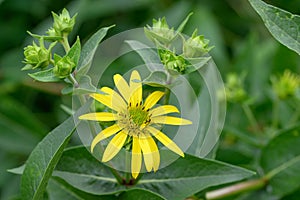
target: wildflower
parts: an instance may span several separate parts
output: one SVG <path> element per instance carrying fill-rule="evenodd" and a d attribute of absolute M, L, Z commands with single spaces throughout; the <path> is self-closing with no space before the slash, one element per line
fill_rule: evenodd
<path fill-rule="evenodd" d="M 103 163 L 112 159 L 120 150 L 128 140 L 132 142 L 132 148 L 131 171 L 133 177 L 136 178 L 140 172 L 142 161 L 142 154 L 143 156 L 145 165 L 148 172 L 152 170 L 157 172 L 160 162 L 160 156 L 158 148 L 152 136 L 153 136 L 164 145 L 171 150 L 184 158 L 184 154 L 180 148 L 168 137 L 158 129 L 155 125 L 159 124 L 178 125 L 185 125 L 193 123 L 188 120 L 176 117 L 166 116 L 166 114 L 179 112 L 175 106 L 171 105 L 167 105 L 159 106 L 154 108 L 155 104 L 161 99 L 164 93 L 160 91 L 155 91 L 148 96 L 144 102 L 142 99 L 142 85 L 140 76 L 137 71 L 133 71 L 130 80 L 129 85 L 120 74 L 114 75 L 114 82 L 119 92 L 119 93 L 107 87 L 102 87 L 101 90 L 104 94 L 93 93 L 90 96 L 113 110 L 113 112 L 100 112 L 84 114 L 78 118 L 81 119 L 96 121 L 115 121 L 114 125 L 108 127 L 100 132 L 93 140 L 91 146 L 91 150 L 93 153 L 94 146 L 104 139 L 109 137 L 115 135 L 109 143 L 104 152 L 102 159 Z"/>
<path fill-rule="evenodd" d="M 296 91 L 299 89 L 300 85 L 300 76 L 291 72 L 290 70 L 285 70 L 282 76 L 278 77 L 271 77 L 272 87 L 274 92 L 280 99 L 284 99 L 288 97 L 291 97 L 296 95 Z"/>

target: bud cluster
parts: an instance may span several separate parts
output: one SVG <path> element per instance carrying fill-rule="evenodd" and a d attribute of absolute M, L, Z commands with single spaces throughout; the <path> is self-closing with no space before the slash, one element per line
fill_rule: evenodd
<path fill-rule="evenodd" d="M 297 74 L 293 73 L 289 70 L 285 70 L 283 74 L 279 77 L 274 77 L 276 76 L 271 77 L 272 89 L 276 96 L 281 99 L 285 99 L 289 97 L 296 97 L 300 87 L 300 76 Z"/>
<path fill-rule="evenodd" d="M 52 12 L 53 18 L 53 26 L 48 29 L 45 36 L 28 33 L 32 36 L 39 39 L 39 43 L 37 45 L 34 41 L 33 44 L 28 46 L 24 48 L 24 56 L 25 58 L 23 62 L 26 64 L 21 70 L 25 70 L 40 69 L 40 71 L 35 73 L 30 77 L 35 77 L 39 76 L 37 80 L 42 81 L 54 81 L 58 79 L 56 78 L 62 79 L 68 77 L 72 72 L 77 64 L 74 59 L 67 54 L 70 50 L 68 40 L 67 38 L 69 33 L 72 31 L 75 24 L 76 15 L 70 18 L 69 12 L 65 9 L 63 9 L 61 14 L 57 15 L 56 13 Z M 65 48 L 66 54 L 62 57 L 55 54 L 54 57 L 54 61 L 52 58 L 52 51 L 53 47 L 58 43 L 56 42 L 60 42 Z M 49 79 L 49 74 L 40 72 L 50 72 L 48 71 L 51 70 L 51 74 L 55 76 L 53 79 Z M 45 47 L 44 43 L 45 39 L 51 42 L 48 48 Z M 52 65 L 54 67 L 52 69 L 45 69 Z M 46 77 L 40 77 L 44 75 Z"/>
<path fill-rule="evenodd" d="M 204 57 L 208 57 L 208 53 L 213 47 L 209 46 L 209 40 L 205 39 L 203 35 L 198 35 L 197 29 L 193 32 L 192 36 L 187 39 L 183 36 L 181 32 L 189 18 L 191 14 L 189 14 L 186 18 L 181 24 L 176 31 L 168 25 L 165 17 L 157 20 L 153 19 L 153 23 L 152 27 L 148 25 L 144 29 L 145 34 L 150 40 L 154 42 L 157 47 L 159 55 L 161 62 L 169 73 L 174 71 L 178 73 L 183 74 L 189 73 L 194 70 L 186 69 L 189 67 L 193 67 L 195 70 L 201 67 L 199 66 L 195 67 L 190 65 L 189 62 L 190 59 L 199 59 Z M 180 51 L 174 47 L 171 51 L 172 42 L 176 40 L 177 36 L 181 36 L 182 40 L 182 47 Z M 181 53 L 177 54 L 174 52 L 178 52 L 182 51 Z"/>

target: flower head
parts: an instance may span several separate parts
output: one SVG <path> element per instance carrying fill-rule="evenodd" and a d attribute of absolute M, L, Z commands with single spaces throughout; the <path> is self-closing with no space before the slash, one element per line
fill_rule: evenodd
<path fill-rule="evenodd" d="M 49 37 L 50 36 L 63 36 L 64 33 L 69 33 L 72 31 L 75 24 L 75 21 L 77 14 L 75 15 L 71 18 L 67 9 L 63 9 L 61 14 L 59 15 L 53 12 L 52 13 L 54 21 L 53 25 L 53 29 L 48 30 Z"/>
<path fill-rule="evenodd" d="M 271 77 L 272 87 L 275 94 L 281 99 L 287 99 L 285 98 L 296 96 L 296 91 L 299 89 L 300 85 L 300 76 L 297 74 L 292 73 L 290 70 L 285 70 L 282 76 L 278 77 Z"/>
<path fill-rule="evenodd" d="M 79 117 L 81 119 L 97 121 L 116 121 L 113 125 L 108 127 L 100 132 L 93 140 L 91 146 L 91 151 L 93 152 L 94 147 L 102 140 L 111 136 L 115 135 L 111 140 L 105 150 L 102 159 L 103 163 L 112 159 L 121 149 L 125 144 L 126 141 L 132 141 L 132 148 L 131 171 L 133 177 L 136 178 L 140 171 L 142 163 L 142 157 L 143 155 L 145 165 L 148 172 L 152 170 L 154 171 L 158 170 L 160 162 L 160 156 L 159 151 L 154 139 L 151 137 L 153 136 L 165 146 L 182 157 L 185 155 L 180 148 L 168 137 L 155 126 L 156 124 L 183 125 L 191 124 L 191 121 L 181 118 L 169 116 L 166 116 L 166 114 L 179 112 L 175 106 L 171 105 L 166 105 L 154 107 L 164 94 L 162 91 L 156 91 L 152 93 L 143 101 L 142 98 L 142 85 L 140 76 L 137 71 L 133 71 L 130 80 L 129 85 L 120 74 L 114 75 L 114 82 L 119 92 L 107 87 L 102 87 L 101 90 L 104 94 L 93 93 L 90 96 L 113 110 L 112 112 L 98 112 L 85 114 Z"/>
<path fill-rule="evenodd" d="M 209 40 L 204 38 L 204 36 L 202 35 L 198 35 L 198 33 L 197 28 L 193 33 L 191 37 L 188 39 L 183 41 L 183 52 L 185 56 L 190 58 L 194 57 L 198 57 L 202 56 L 210 51 L 213 47 L 209 46 Z"/>
<path fill-rule="evenodd" d="M 52 43 L 49 47 L 49 49 L 46 49 L 44 45 L 44 41 L 42 37 L 39 41 L 39 46 L 34 42 L 33 41 L 33 45 L 28 45 L 28 46 L 24 48 L 24 53 L 25 59 L 24 63 L 27 65 L 22 69 L 24 70 L 40 68 L 42 69 L 47 67 L 49 65 L 51 57 L 51 51 L 55 43 Z"/>
<path fill-rule="evenodd" d="M 174 30 L 174 28 L 169 28 L 169 25 L 168 25 L 165 17 L 161 18 L 157 19 L 159 20 L 153 19 L 153 25 L 152 27 L 148 25 L 144 29 L 145 34 L 148 38 L 154 42 L 158 42 L 164 44 L 168 44 L 176 37 L 176 33 Z"/>

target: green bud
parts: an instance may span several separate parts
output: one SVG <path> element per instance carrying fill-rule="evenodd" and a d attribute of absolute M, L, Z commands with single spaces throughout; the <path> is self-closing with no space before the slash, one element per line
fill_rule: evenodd
<path fill-rule="evenodd" d="M 153 19 L 153 23 L 152 27 L 148 25 L 144 28 L 145 35 L 151 40 L 154 42 L 158 42 L 164 44 L 169 44 L 176 36 L 176 34 L 173 27 L 170 29 L 164 16 L 162 19 L 160 18 L 157 20 Z"/>
<path fill-rule="evenodd" d="M 213 47 L 209 47 L 209 40 L 205 39 L 203 35 L 197 35 L 197 28 L 193 33 L 191 37 L 187 40 L 183 39 L 183 53 L 185 57 L 190 58 L 199 57 L 204 55 L 210 51 Z"/>
<path fill-rule="evenodd" d="M 70 57 L 66 56 L 62 58 L 60 56 L 56 55 L 55 54 L 54 61 L 54 65 L 53 72 L 55 76 L 62 79 L 63 78 L 65 78 L 71 74 L 73 70 L 76 65 L 75 64 Z"/>
<path fill-rule="evenodd" d="M 186 68 L 186 64 L 187 65 L 185 60 L 182 56 L 178 55 L 175 54 L 175 53 L 168 50 L 163 50 L 161 49 L 157 52 L 159 52 L 160 59 L 162 63 L 169 72 L 175 71 L 183 75 Z"/>
<path fill-rule="evenodd" d="M 243 102 L 248 99 L 246 91 L 244 90 L 243 83 L 244 79 L 242 75 L 242 77 L 237 75 L 236 73 L 231 73 L 227 75 L 226 79 L 225 88 L 225 92 L 227 100 L 231 102 L 236 102 L 238 103 Z"/>
<path fill-rule="evenodd" d="M 24 48 L 24 54 L 25 58 L 24 63 L 27 65 L 22 69 L 25 70 L 39 68 L 41 68 L 42 69 L 47 67 L 50 63 L 51 55 L 51 51 L 55 43 L 52 43 L 48 49 L 45 48 L 43 39 L 42 37 L 39 41 L 39 46 L 34 42 L 33 41 L 33 45 L 28 45 L 28 46 Z"/>
<path fill-rule="evenodd" d="M 289 97 L 295 97 L 298 90 L 300 86 L 300 76 L 291 72 L 290 70 L 285 70 L 282 76 L 278 77 L 272 76 L 274 77 L 271 77 L 272 88 L 277 97 L 281 99 L 285 99 Z"/>
<path fill-rule="evenodd" d="M 49 29 L 47 33 L 48 33 L 50 37 L 50 33 L 53 36 L 63 36 L 64 34 L 68 34 L 72 31 L 75 24 L 76 15 L 75 15 L 71 18 L 68 11 L 64 8 L 61 14 L 58 16 L 56 13 L 52 12 L 53 17 L 54 21 L 53 25 L 53 29 Z"/>

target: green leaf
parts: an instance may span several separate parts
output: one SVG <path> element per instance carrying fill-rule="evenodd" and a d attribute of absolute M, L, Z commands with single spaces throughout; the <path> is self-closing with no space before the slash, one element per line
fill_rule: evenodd
<path fill-rule="evenodd" d="M 94 195 L 78 190 L 67 183 L 61 179 L 57 178 L 52 178 L 50 180 L 47 188 L 49 200 L 97 200 L 107 200 L 116 199 L 116 196 L 110 195 L 101 196 L 99 195 Z"/>
<path fill-rule="evenodd" d="M 262 167 L 264 171 L 267 175 L 265 176 L 269 179 L 269 183 L 272 187 L 272 192 L 276 195 L 281 197 L 292 192 L 300 187 L 300 142 L 299 127 L 298 129 L 290 130 L 282 133 L 270 141 L 270 143 L 263 149 L 260 162 Z"/>
<path fill-rule="evenodd" d="M 185 70 L 184 73 L 184 74 L 188 74 L 193 72 L 199 69 L 207 64 L 211 59 L 210 55 L 209 57 L 190 58 L 184 58 L 187 62 L 188 60 L 189 65 L 187 65 Z"/>
<path fill-rule="evenodd" d="M 20 166 L 12 169 L 8 169 L 7 172 L 9 172 L 13 174 L 15 174 L 22 175 L 24 171 L 25 167 L 25 164 L 24 164 Z"/>
<path fill-rule="evenodd" d="M 66 56 L 70 57 L 75 64 L 76 65 L 77 65 L 80 57 L 81 47 L 80 40 L 78 36 L 76 41 L 70 49 L 67 55 Z"/>
<path fill-rule="evenodd" d="M 159 71 L 155 71 L 151 73 L 147 78 L 143 80 L 143 83 L 147 84 L 154 87 L 165 87 L 167 83 L 167 74 L 165 72 Z"/>
<path fill-rule="evenodd" d="M 212 160 L 202 159 L 188 155 L 184 158 L 180 158 L 176 161 L 167 167 L 159 170 L 155 173 L 146 173 L 138 183 L 130 189 L 138 188 L 148 190 L 158 194 L 164 198 L 173 200 L 182 199 L 191 195 L 208 187 L 240 180 L 253 175 L 253 173 L 247 170 Z M 63 179 L 77 189 L 94 194 L 112 194 L 121 192 L 127 189 L 125 186 L 119 185 L 110 172 L 107 166 L 103 164 L 96 159 L 87 151 L 85 147 L 77 147 L 65 151 L 55 171 L 54 176 L 57 176 Z"/>
<path fill-rule="evenodd" d="M 182 22 L 177 29 L 177 32 L 182 32 L 184 28 L 190 17 L 193 13 L 192 12 L 188 14 L 188 15 Z"/>
<path fill-rule="evenodd" d="M 265 3 L 260 0 L 248 0 L 252 6 L 261 17 L 263 20 L 266 26 L 275 39 L 290 49 L 300 54 L 300 39 L 299 35 L 300 31 L 300 16 L 293 14 L 281 9 Z"/>
<path fill-rule="evenodd" d="M 67 94 L 72 94 L 77 95 L 88 94 L 93 93 L 97 91 L 97 88 L 93 85 L 90 77 L 86 75 L 82 75 L 84 76 L 81 76 L 79 82 L 78 80 L 79 85 L 78 87 L 74 87 L 71 85 L 68 86 L 64 88 L 63 87 L 62 94 L 66 95 Z"/>
<path fill-rule="evenodd" d="M 74 119 L 72 115 L 67 120 L 52 131 L 40 142 L 32 152 L 26 162 L 26 166 L 23 173 L 21 183 L 21 194 L 24 199 L 31 199 L 38 200 L 42 198 L 45 189 L 48 181 L 51 176 L 52 172 L 60 158 L 63 151 L 71 136 L 75 129 Z"/>
<path fill-rule="evenodd" d="M 100 43 L 107 33 L 107 31 L 111 28 L 115 26 L 116 25 L 112 25 L 112 26 L 102 28 L 95 33 L 84 45 L 82 49 L 78 64 L 77 69 L 78 70 L 77 74 L 78 76 L 83 75 L 87 73 L 92 60 L 99 43 Z"/>
<path fill-rule="evenodd" d="M 35 73 L 29 74 L 28 75 L 34 79 L 41 82 L 56 82 L 60 81 L 60 79 L 54 75 L 53 70 L 53 68 L 48 69 L 43 71 L 40 71 Z"/>
<path fill-rule="evenodd" d="M 131 199 L 138 200 L 163 200 L 165 199 L 159 196 L 159 195 L 149 191 L 141 189 L 133 189 L 125 192 L 123 192 L 118 196 L 118 200 L 133 200 Z"/>
<path fill-rule="evenodd" d="M 129 45 L 131 49 L 135 51 L 142 59 L 148 68 L 151 72 L 164 71 L 166 71 L 161 63 L 161 62 L 157 53 L 157 51 L 154 51 L 151 47 L 147 46 L 147 45 L 135 40 L 126 40 L 125 42 Z"/>

